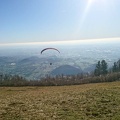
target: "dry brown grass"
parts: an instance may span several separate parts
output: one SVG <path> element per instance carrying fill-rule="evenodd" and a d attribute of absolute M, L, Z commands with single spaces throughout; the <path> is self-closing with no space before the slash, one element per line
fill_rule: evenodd
<path fill-rule="evenodd" d="M 89 84 L 82 85 L 66 86 L 42 87 L 1 87 L 0 90 L 0 120 L 120 120 L 120 82 L 113 82 L 109 83 Z"/>

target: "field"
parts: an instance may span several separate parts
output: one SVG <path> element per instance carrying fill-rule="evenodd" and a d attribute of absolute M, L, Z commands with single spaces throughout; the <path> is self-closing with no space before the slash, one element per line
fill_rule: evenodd
<path fill-rule="evenodd" d="M 0 120 L 120 120 L 120 82 L 113 82 L 109 83 L 89 84 L 80 85 L 66 86 L 42 87 L 1 87 L 0 90 Z"/>

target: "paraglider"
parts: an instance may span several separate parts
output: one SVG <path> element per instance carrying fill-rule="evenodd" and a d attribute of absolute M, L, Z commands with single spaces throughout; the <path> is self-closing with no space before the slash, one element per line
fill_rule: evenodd
<path fill-rule="evenodd" d="M 44 51 L 49 50 L 51 49 L 56 51 L 60 53 L 60 51 L 58 49 L 54 48 L 46 48 L 42 50 L 41 53 L 41 55 Z M 49 64 L 52 65 L 52 63 Z"/>
<path fill-rule="evenodd" d="M 46 50 L 52 49 L 58 51 L 60 54 L 60 51 L 58 49 L 54 48 L 46 48 L 42 50 L 41 53 L 41 54 Z"/>

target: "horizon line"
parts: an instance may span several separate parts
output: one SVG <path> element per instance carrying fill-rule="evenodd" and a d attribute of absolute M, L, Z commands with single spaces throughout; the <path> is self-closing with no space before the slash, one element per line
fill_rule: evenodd
<path fill-rule="evenodd" d="M 73 44 L 80 43 L 84 43 L 89 42 L 87 43 L 96 42 L 104 42 L 102 41 L 107 42 L 105 40 L 109 41 L 120 40 L 120 37 L 114 37 L 112 38 L 103 38 L 89 39 L 74 40 L 66 40 L 62 41 L 64 40 L 59 41 L 61 40 L 57 41 L 47 41 L 43 42 L 45 41 L 37 42 L 24 42 L 10 43 L 0 43 L 0 46 L 4 46 L 19 45 L 38 45 L 42 44 L 40 45 L 51 44 L 71 44 L 75 43 Z"/>

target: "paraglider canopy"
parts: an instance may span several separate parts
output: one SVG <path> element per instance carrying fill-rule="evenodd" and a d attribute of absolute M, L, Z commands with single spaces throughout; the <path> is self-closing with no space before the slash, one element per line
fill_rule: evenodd
<path fill-rule="evenodd" d="M 61 52 L 57 49 L 55 48 L 46 48 L 42 50 L 41 53 L 41 54 L 45 51 L 50 49 L 58 51 L 59 53 Z"/>

